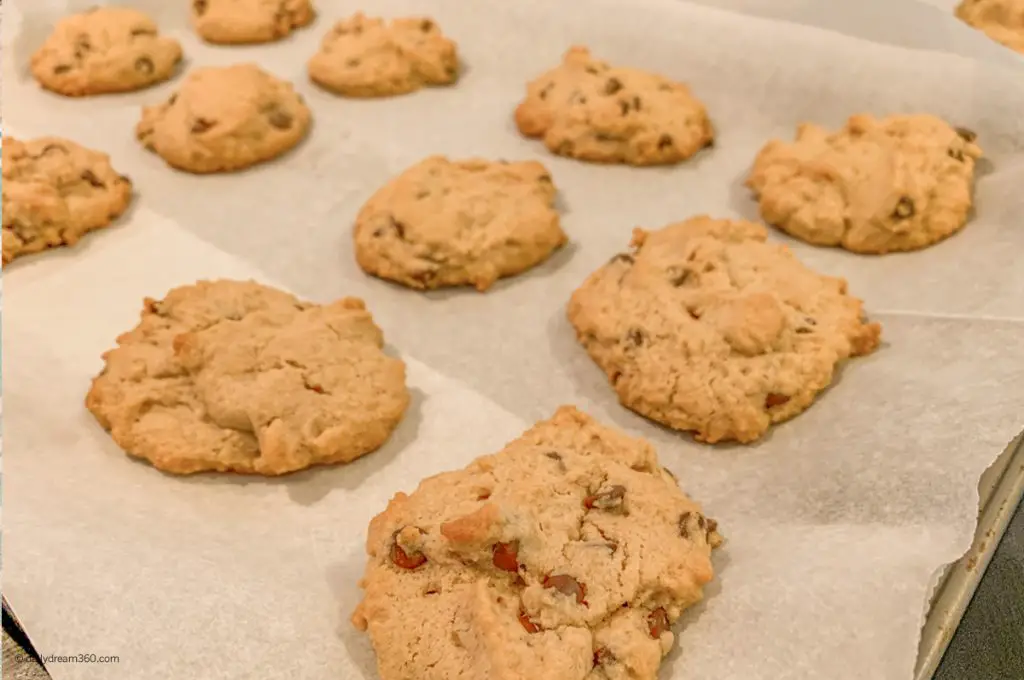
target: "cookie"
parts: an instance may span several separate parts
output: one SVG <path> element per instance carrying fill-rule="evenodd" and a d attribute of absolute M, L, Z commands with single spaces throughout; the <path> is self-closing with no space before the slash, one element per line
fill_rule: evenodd
<path fill-rule="evenodd" d="M 81 96 L 138 90 L 166 80 L 171 77 L 182 58 L 182 48 L 176 40 L 158 35 L 158 27 L 144 12 L 124 7 L 99 7 L 58 21 L 49 37 L 31 58 L 31 72 L 42 87 L 66 96 Z"/>
<path fill-rule="evenodd" d="M 198 35 L 211 44 L 243 44 L 264 43 L 279 40 L 295 30 L 310 24 L 316 15 L 309 0 L 191 0 L 191 13 L 192 23 Z"/>
<path fill-rule="evenodd" d="M 218 280 L 175 288 L 161 301 L 146 299 L 138 326 L 117 338 L 118 347 L 102 355 L 106 366 L 93 383 L 86 400 L 87 407 L 127 455 L 147 460 L 162 471 L 179 474 L 213 471 L 277 476 L 316 465 L 349 462 L 379 448 L 398 424 L 408 404 L 404 363 L 382 353 L 383 336 L 360 299 L 346 298 L 323 306 L 304 302 L 287 293 L 252 282 Z"/>
<path fill-rule="evenodd" d="M 442 156 L 434 156 L 415 164 L 375 193 L 358 213 L 354 230 L 355 254 L 360 267 L 368 273 L 418 290 L 471 284 L 483 292 L 500 278 L 518 274 L 544 261 L 567 241 L 554 205 L 556 191 L 549 173 L 539 162 L 491 162 L 477 159 L 454 162 Z"/>
<path fill-rule="evenodd" d="M 711 551 L 723 541 L 716 526 L 678 487 L 673 475 L 659 465 L 653 446 L 606 427 L 572 407 L 564 407 L 495 454 L 479 458 L 463 469 L 426 478 L 410 496 L 399 492 L 370 524 L 367 542 L 368 562 L 362 582 L 364 597 L 351 619 L 356 627 L 370 634 L 382 680 L 448 680 L 452 678 L 526 678 L 539 680 L 656 679 L 661 661 L 675 643 L 671 627 L 685 609 L 699 601 L 713 574 Z"/>
<path fill-rule="evenodd" d="M 994 40 L 1024 55 L 1024 0 L 963 0 L 955 11 L 956 16 L 967 24 L 982 31 Z"/>
<path fill-rule="evenodd" d="M 623 405 L 644 416 L 675 429 L 692 432 L 698 440 L 711 443 L 729 440 L 750 443 L 765 434 L 770 425 L 792 418 L 809 407 L 816 395 L 831 383 L 836 366 L 847 357 L 868 354 L 879 345 L 880 325 L 863 321 L 861 301 L 847 295 L 845 280 L 820 275 L 802 265 L 786 247 L 766 242 L 767 230 L 757 223 L 711 219 L 703 215 L 654 231 L 634 230 L 631 253 L 618 254 L 591 275 L 571 297 L 567 312 L 580 342 L 609 379 Z"/>
<path fill-rule="evenodd" d="M 686 86 L 655 74 L 631 68 L 613 67 L 592 57 L 588 49 L 576 45 L 567 52 L 561 65 L 547 72 L 528 84 L 526 97 L 515 111 L 515 121 L 521 133 L 529 138 L 541 138 L 549 150 L 557 154 L 586 161 L 642 166 L 672 164 L 683 161 L 713 143 L 714 131 L 703 104 L 694 97 Z"/>
<path fill-rule="evenodd" d="M 188 74 L 179 91 L 162 104 L 144 108 L 141 119 L 136 128 L 136 135 L 146 148 L 158 154 L 172 167 L 195 173 L 208 173 L 236 171 L 279 156 L 297 145 L 307 134 L 311 121 L 310 111 L 292 85 L 267 73 L 253 63 L 233 66 L 197 68 Z"/>
<path fill-rule="evenodd" d="M 795 142 L 772 141 L 759 152 L 746 184 L 759 199 L 762 219 L 792 236 L 816 245 L 841 247 L 864 255 L 921 249 L 944 239 L 965 226 L 972 203 L 975 163 L 983 154 L 972 131 L 953 127 L 931 115 L 901 115 L 880 119 L 867 115 L 854 115 L 840 131 L 831 133 L 815 124 L 799 125 Z"/>
<path fill-rule="evenodd" d="M 17 257 L 64 245 L 74 245 L 86 232 L 107 226 L 125 211 L 132 197 L 132 181 L 113 170 L 108 154 L 85 148 L 69 140 L 53 137 L 42 137 L 25 142 L 5 135 L 2 146 L 2 246 L 3 262 L 8 263 Z"/>
<path fill-rule="evenodd" d="M 459 69 L 456 44 L 444 36 L 435 21 L 423 17 L 394 19 L 388 22 L 358 14 L 338 22 L 324 38 L 317 53 L 308 62 L 308 74 L 313 81 L 328 90 L 348 97 L 385 97 L 409 93 L 427 86 L 450 85 L 457 81 Z"/>

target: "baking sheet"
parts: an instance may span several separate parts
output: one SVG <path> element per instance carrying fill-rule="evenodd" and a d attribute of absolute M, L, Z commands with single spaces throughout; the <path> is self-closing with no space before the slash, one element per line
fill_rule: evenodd
<path fill-rule="evenodd" d="M 1020 267 L 1024 173 L 1024 97 L 1016 70 L 955 56 L 881 46 L 802 25 L 769 21 L 681 3 L 377 1 L 375 13 L 429 12 L 458 41 L 469 70 L 459 87 L 390 100 L 352 103 L 318 91 L 304 78 L 303 64 L 334 19 L 361 8 L 357 2 L 319 2 L 319 21 L 278 45 L 232 49 L 203 46 L 188 32 L 183 3 L 142 2 L 184 46 L 191 66 L 253 60 L 296 83 L 315 112 L 313 136 L 285 159 L 238 175 L 198 177 L 172 172 L 131 138 L 140 105 L 166 98 L 175 83 L 142 93 L 71 102 L 40 91 L 26 78 L 26 60 L 53 20 L 48 6 L 20 2 L 20 21 L 5 20 L 4 123 L 17 136 L 57 133 L 107 151 L 138 188 L 137 203 L 118 227 L 90 237 L 75 249 L 17 262 L 7 270 L 4 368 L 7 403 L 4 591 L 42 654 L 117 654 L 120 662 L 109 666 L 51 665 L 54 678 L 262 678 L 273 674 L 312 678 L 375 678 L 369 644 L 346 623 L 358 595 L 365 525 L 395 490 L 411 490 L 418 479 L 492 451 L 562 403 L 574 403 L 604 421 L 653 440 L 664 461 L 722 525 L 730 542 L 715 558 L 719 573 L 706 602 L 688 616 L 665 678 L 911 678 L 932 575 L 969 547 L 978 508 L 977 478 L 1024 425 L 1024 267 Z M 852 112 L 932 111 L 977 131 L 989 156 L 978 185 L 976 219 L 961 235 L 920 253 L 873 258 L 808 247 L 775 234 L 811 266 L 846 278 L 884 328 L 885 346 L 873 356 L 851 362 L 817 405 L 755 446 L 706 447 L 650 424 L 618 406 L 606 380 L 576 343 L 563 304 L 587 273 L 625 246 L 633 225 L 654 227 L 698 213 L 754 217 L 756 210 L 740 183 L 755 152 L 771 136 L 788 136 L 802 119 L 836 126 Z M 85 392 L 115 336 L 135 323 L 141 299 L 198 277 L 255 277 L 320 302 L 349 294 L 365 297 L 393 350 L 409 364 L 414 407 L 385 449 L 352 465 L 265 482 L 218 477 L 170 478 L 122 456 L 81 405 Z M 418 294 L 363 276 L 351 258 L 350 225 L 361 203 L 394 173 L 435 152 L 541 160 L 554 172 L 572 245 L 531 273 L 500 283 L 484 295 L 471 290 Z M 510 116 L 527 80 L 555 63 L 571 42 L 583 42 L 613 62 L 653 68 L 688 82 L 708 106 L 720 134 L 714 151 L 674 169 L 593 167 L 554 157 L 516 134 Z"/>

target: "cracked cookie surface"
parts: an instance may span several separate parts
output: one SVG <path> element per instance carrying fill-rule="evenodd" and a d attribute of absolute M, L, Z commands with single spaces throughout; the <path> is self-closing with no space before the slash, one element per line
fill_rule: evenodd
<path fill-rule="evenodd" d="M 972 131 L 954 127 L 931 115 L 900 115 L 879 119 L 866 115 L 855 115 L 836 133 L 811 124 L 800 125 L 794 142 L 771 141 L 759 153 L 746 183 L 759 199 L 762 219 L 791 235 L 814 245 L 839 246 L 857 253 L 874 254 L 921 249 L 947 238 L 965 225 L 972 203 L 975 163 L 983 154 Z"/>
<path fill-rule="evenodd" d="M 108 154 L 88 149 L 63 138 L 43 137 L 24 142 L 5 135 L 2 147 L 2 242 L 3 262 L 7 263 L 17 257 L 64 245 L 74 245 L 86 232 L 107 226 L 125 211 L 131 199 L 132 187 L 130 180 L 113 170 Z"/>
<path fill-rule="evenodd" d="M 137 90 L 169 79 L 182 57 L 182 49 L 176 40 L 158 35 L 158 27 L 147 15 L 137 10 L 121 7 L 100 7 L 59 20 L 51 34 L 31 59 L 30 69 L 36 80 L 46 89 L 68 96 L 81 96 Z"/>
<path fill-rule="evenodd" d="M 832 380 L 836 366 L 846 358 L 870 353 L 879 345 L 880 325 L 862 320 L 862 301 L 847 295 L 845 280 L 820 275 L 802 265 L 786 247 L 767 243 L 767 230 L 761 225 L 743 221 L 717 220 L 701 216 L 654 231 L 634 230 L 631 253 L 618 254 L 590 276 L 572 296 L 566 312 L 583 347 L 608 376 L 622 404 L 644 416 L 678 430 L 694 432 L 696 439 L 711 443 L 728 440 L 751 442 L 765 434 L 771 424 L 782 422 L 804 411 Z"/>
<path fill-rule="evenodd" d="M 518 274 L 544 261 L 566 241 L 554 203 L 556 191 L 549 173 L 539 162 L 493 162 L 476 159 L 455 161 L 437 155 L 412 166 L 375 193 L 357 215 L 354 234 L 357 263 L 368 273 L 420 290 L 469 284 L 484 291 L 500 278 Z"/>
<path fill-rule="evenodd" d="M 446 680 L 453 678 L 592 680 L 655 680 L 660 663 L 675 642 L 671 627 L 683 611 L 701 599 L 703 588 L 712 578 L 711 550 L 722 542 L 716 526 L 679 488 L 672 475 L 660 466 L 652 445 L 603 426 L 573 407 L 562 407 L 551 419 L 538 423 L 498 453 L 479 458 L 464 469 L 426 478 L 410 496 L 399 492 L 370 524 L 367 541 L 368 562 L 362 583 L 364 597 L 351 618 L 355 626 L 371 635 L 382 680 Z"/>
<path fill-rule="evenodd" d="M 703 104 L 694 97 L 687 86 L 659 75 L 631 68 L 614 67 L 593 57 L 586 48 L 577 46 L 567 52 L 561 65 L 543 74 L 528 84 L 526 97 L 516 110 L 515 120 L 521 133 L 528 137 L 542 139 L 546 147 L 556 154 L 587 161 L 626 164 L 638 166 L 673 164 L 685 160 L 713 142 L 714 131 Z"/>
<path fill-rule="evenodd" d="M 316 465 L 348 462 L 379 448 L 398 424 L 408 404 L 404 362 L 383 354 L 383 335 L 360 299 L 345 298 L 323 306 L 304 302 L 287 293 L 250 281 L 203 281 L 171 290 L 163 300 L 146 299 L 138 326 L 117 338 L 118 346 L 104 354 L 105 369 L 94 379 L 85 404 L 119 446 L 131 456 L 146 459 L 160 470 L 180 474 L 210 471 L 279 475 Z"/>
<path fill-rule="evenodd" d="M 459 68 L 456 43 L 444 36 L 436 22 L 424 17 L 395 19 L 387 21 L 358 14 L 337 23 L 323 39 L 318 51 L 308 62 L 308 72 L 311 79 L 324 88 L 344 96 L 355 97 L 384 97 L 409 93 L 427 86 L 440 86 L 454 84 L 458 78 Z"/>
<path fill-rule="evenodd" d="M 313 21 L 315 13 L 309 0 L 191 0 L 191 19 L 197 34 L 207 42 L 218 44 L 242 44 L 263 43 L 278 40 Z"/>
<path fill-rule="evenodd" d="M 992 39 L 1024 55 L 1024 0 L 963 0 L 955 10 L 956 16 L 969 25 L 982 31 Z"/>
<path fill-rule="evenodd" d="M 146 148 L 158 154 L 172 167 L 195 173 L 229 172 L 242 169 L 281 155 L 298 144 L 307 134 L 311 121 L 311 112 L 289 82 L 280 80 L 251 63 L 233 66 L 198 68 L 189 73 L 178 91 L 162 104 L 144 108 L 140 122 L 136 125 L 136 136 Z"/>

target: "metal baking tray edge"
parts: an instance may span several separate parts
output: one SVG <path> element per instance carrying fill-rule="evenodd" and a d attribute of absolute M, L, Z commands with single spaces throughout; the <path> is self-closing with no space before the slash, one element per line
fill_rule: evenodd
<path fill-rule="evenodd" d="M 1024 433 L 1021 433 L 1007 448 L 982 476 L 979 485 L 979 520 L 972 545 L 960 560 L 946 567 L 939 578 L 921 636 L 915 680 L 928 680 L 932 679 L 1011 519 L 1024 497 Z"/>

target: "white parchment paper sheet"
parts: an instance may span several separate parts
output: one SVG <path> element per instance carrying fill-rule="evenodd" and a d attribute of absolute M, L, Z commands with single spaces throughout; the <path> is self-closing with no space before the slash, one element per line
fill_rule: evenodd
<path fill-rule="evenodd" d="M 909 678 L 930 578 L 968 546 L 977 512 L 977 477 L 1024 425 L 1024 223 L 1024 97 L 1019 70 L 952 55 L 882 46 L 795 23 L 780 23 L 677 2 L 377 0 L 372 11 L 387 16 L 413 12 L 431 14 L 459 44 L 468 69 L 460 86 L 382 101 L 346 101 L 317 90 L 304 77 L 304 63 L 332 21 L 360 8 L 360 2 L 320 0 L 318 22 L 277 45 L 228 49 L 201 45 L 187 28 L 185 3 L 141 2 L 185 47 L 190 66 L 252 60 L 296 83 L 315 112 L 311 138 L 282 160 L 236 175 L 197 177 L 171 171 L 132 139 L 141 104 L 163 100 L 177 83 L 123 96 L 70 101 L 38 91 L 27 76 L 27 60 L 56 17 L 51 5 L 20 2 L 20 22 L 5 24 L 4 117 L 8 132 L 23 137 L 54 133 L 106 151 L 137 186 L 137 203 L 119 226 L 88 238 L 78 247 L 17 262 L 9 268 L 4 326 L 6 419 L 4 591 L 43 654 L 117 654 L 115 666 L 52 665 L 53 677 L 155 679 L 376 678 L 370 645 L 347 624 L 362 569 L 364 526 L 395 490 L 411 490 L 420 478 L 492 451 L 562 403 L 575 403 L 604 421 L 655 441 L 662 459 L 720 522 L 729 542 L 715 558 L 719 574 L 703 604 L 688 616 L 663 677 L 751 680 Z M 633 225 L 655 227 L 699 213 L 754 217 L 757 210 L 740 183 L 758 147 L 807 119 L 834 126 L 862 112 L 931 111 L 976 130 L 989 157 L 981 169 L 974 222 L 959 235 L 923 252 L 874 258 L 809 247 L 774 233 L 812 267 L 844 277 L 884 327 L 885 344 L 875 355 L 851 362 L 817 405 L 755 446 L 704 447 L 618 407 L 606 380 L 576 343 L 564 315 L 564 302 L 589 271 L 626 246 Z M 409 364 L 414 398 L 410 413 L 386 448 L 349 466 L 267 481 L 204 476 L 178 480 L 126 459 L 81 406 L 102 351 L 136 321 L 142 296 L 161 296 L 174 285 L 217 276 L 255 277 L 319 302 L 351 294 L 365 298 L 394 350 Z M 385 180 L 427 154 L 545 161 L 559 186 L 571 246 L 534 271 L 480 294 L 469 290 L 419 294 L 364 276 L 353 261 L 349 228 L 360 205 Z M 651 68 L 688 82 L 708 106 L 719 133 L 715 149 L 675 169 L 637 169 L 591 166 L 552 157 L 516 133 L 510 117 L 527 80 L 556 63 L 567 46 L 578 41 L 613 62 Z"/>

